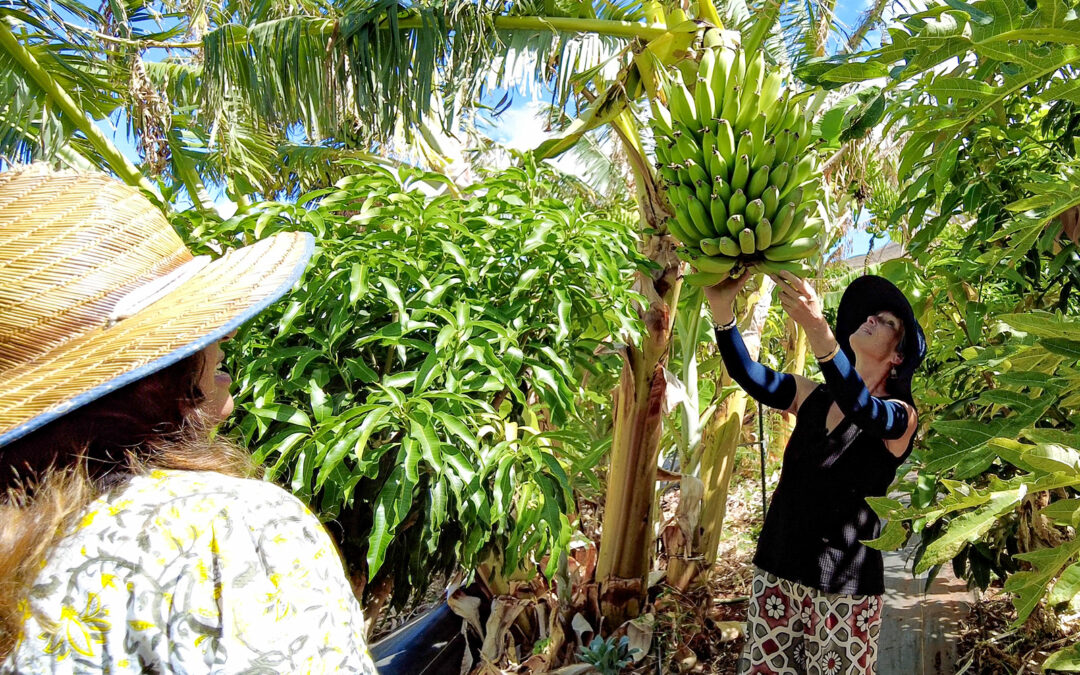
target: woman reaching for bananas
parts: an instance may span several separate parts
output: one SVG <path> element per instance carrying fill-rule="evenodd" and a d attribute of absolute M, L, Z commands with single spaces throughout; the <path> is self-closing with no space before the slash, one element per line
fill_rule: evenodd
<path fill-rule="evenodd" d="M 824 318 L 820 300 L 811 286 L 793 274 L 784 271 L 774 277 L 783 309 L 805 330 L 826 382 L 818 383 L 797 374 L 778 373 L 750 359 L 736 325 L 731 306 L 750 274 L 704 289 L 714 317 L 718 347 L 731 377 L 761 403 L 796 415 L 796 424 L 784 454 L 781 476 L 772 498 L 754 557 L 755 572 L 748 612 L 747 638 L 738 673 L 800 673 L 859 674 L 875 672 L 884 583 L 882 554 L 860 542 L 878 537 L 881 523 L 864 498 L 885 495 L 897 469 L 910 452 L 918 420 L 911 394 L 911 377 L 926 353 L 924 335 L 905 296 L 890 282 L 878 276 L 863 276 L 849 285 L 840 301 L 834 333 Z"/>

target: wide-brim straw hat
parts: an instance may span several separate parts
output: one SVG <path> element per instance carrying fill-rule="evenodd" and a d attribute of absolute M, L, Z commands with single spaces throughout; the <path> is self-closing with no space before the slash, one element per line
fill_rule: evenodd
<path fill-rule="evenodd" d="M 135 189 L 104 175 L 53 171 L 40 163 L 0 174 L 0 447 L 87 403 L 198 352 L 233 331 L 295 285 L 313 252 L 314 240 L 308 233 L 280 233 L 246 247 L 232 250 L 212 261 L 208 256 L 194 257 L 158 208 Z"/>
<path fill-rule="evenodd" d="M 887 310 L 902 321 L 905 331 L 900 351 L 904 358 L 902 363 L 895 368 L 896 375 L 886 379 L 885 386 L 889 396 L 913 403 L 911 384 L 914 373 L 925 358 L 927 347 L 923 331 L 914 314 L 912 306 L 902 291 L 886 278 L 873 275 L 865 275 L 851 282 L 842 296 L 837 310 L 836 331 L 837 342 L 853 364 L 855 356 L 850 344 L 850 337 L 866 320 L 870 315 Z"/>

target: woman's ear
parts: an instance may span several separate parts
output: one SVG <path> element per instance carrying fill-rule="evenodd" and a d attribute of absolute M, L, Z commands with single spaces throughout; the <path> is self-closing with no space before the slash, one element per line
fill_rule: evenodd
<path fill-rule="evenodd" d="M 894 351 L 890 362 L 894 367 L 902 364 L 904 360 L 904 356 L 898 351 Z"/>

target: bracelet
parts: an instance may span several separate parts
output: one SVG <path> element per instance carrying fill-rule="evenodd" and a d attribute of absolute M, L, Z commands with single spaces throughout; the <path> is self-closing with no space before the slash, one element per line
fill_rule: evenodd
<path fill-rule="evenodd" d="M 819 363 L 824 363 L 833 360 L 839 353 L 841 349 L 838 342 L 831 351 L 827 355 L 823 356 L 815 356 L 815 357 Z"/>
<path fill-rule="evenodd" d="M 736 327 L 737 321 L 734 317 L 731 321 L 726 324 L 722 325 L 714 323 L 713 325 L 715 331 L 722 332 L 730 330 Z"/>

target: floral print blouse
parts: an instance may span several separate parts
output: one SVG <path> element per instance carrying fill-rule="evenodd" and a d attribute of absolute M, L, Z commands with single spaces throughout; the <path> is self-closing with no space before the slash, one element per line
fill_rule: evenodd
<path fill-rule="evenodd" d="M 211 472 L 155 471 L 93 501 L 74 530 L 53 551 L 32 588 L 23 633 L 16 648 L 0 666 L 0 673 L 376 673 L 364 640 L 364 620 L 335 548 L 318 519 L 298 499 L 271 483 L 230 477 Z"/>

